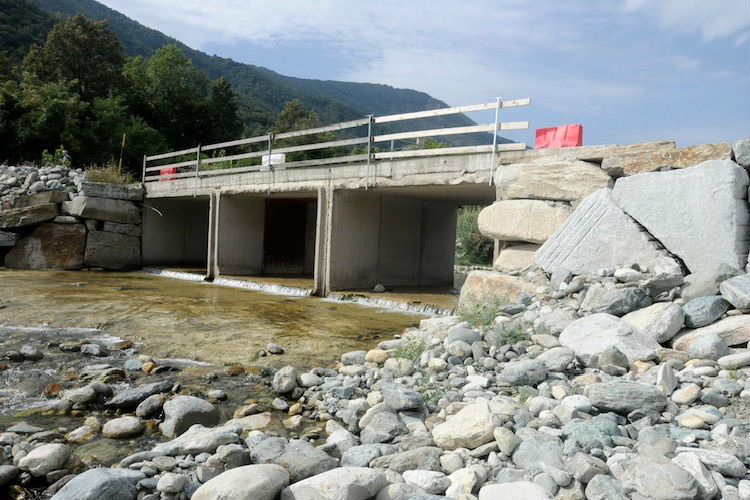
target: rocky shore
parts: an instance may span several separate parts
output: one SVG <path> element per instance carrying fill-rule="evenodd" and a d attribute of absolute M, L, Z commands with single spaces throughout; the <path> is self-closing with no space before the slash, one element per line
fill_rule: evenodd
<path fill-rule="evenodd" d="M 30 367 L 57 353 L 93 360 L 107 349 L 107 363 L 80 365 L 47 391 L 52 400 L 41 412 L 68 416 L 72 425 L 48 429 L 21 423 L 0 433 L 0 484 L 12 498 L 51 498 L 55 500 L 260 499 L 335 499 L 339 500 L 454 499 L 750 499 L 750 313 L 750 276 L 725 266 L 684 277 L 678 269 L 645 270 L 636 265 L 576 276 L 569 273 L 547 281 L 540 269 L 525 272 L 523 278 L 538 285 L 532 293 L 519 294 L 516 301 L 466 313 L 462 316 L 424 319 L 419 327 L 367 350 L 345 353 L 337 366 L 300 371 L 292 367 L 235 366 L 204 374 L 201 388 L 180 382 L 181 368 L 138 354 L 132 345 L 72 342 L 25 345 L 6 353 L 4 368 Z M 109 460 L 94 460 L 79 451 L 87 442 L 103 438 L 122 445 Z M 221 386 L 225 380 L 256 388 L 263 398 L 235 400 Z M 283 346 L 268 345 L 267 354 L 283 360 Z"/>

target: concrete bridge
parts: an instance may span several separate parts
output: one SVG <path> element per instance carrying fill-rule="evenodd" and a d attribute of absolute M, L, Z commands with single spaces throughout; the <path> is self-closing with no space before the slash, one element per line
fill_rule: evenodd
<path fill-rule="evenodd" d="M 493 172 L 499 153 L 527 149 L 524 143 L 497 143 L 497 131 L 528 128 L 528 122 L 499 122 L 500 110 L 529 104 L 529 99 L 493 103 L 361 119 L 308 130 L 238 140 L 144 157 L 143 172 L 146 194 L 143 222 L 143 262 L 145 266 L 205 267 L 207 280 L 223 275 L 285 275 L 313 277 L 313 293 L 323 296 L 334 290 L 367 289 L 379 283 L 388 286 L 453 285 L 457 207 L 468 204 L 488 204 L 494 201 Z M 375 133 L 377 125 L 445 115 L 495 109 L 495 123 L 480 125 L 380 134 Z M 376 145 L 391 146 L 397 141 L 490 131 L 493 145 L 379 151 Z M 362 146 L 361 153 L 348 151 L 344 157 L 327 154 L 317 160 L 285 161 L 285 155 L 305 151 L 341 149 Z M 311 144 L 284 146 L 290 139 L 348 130 L 348 138 Z M 242 151 L 227 156 L 232 148 Z"/>

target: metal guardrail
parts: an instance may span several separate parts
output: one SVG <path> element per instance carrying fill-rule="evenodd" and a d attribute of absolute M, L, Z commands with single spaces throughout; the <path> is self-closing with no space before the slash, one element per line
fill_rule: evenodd
<path fill-rule="evenodd" d="M 497 152 L 522 150 L 528 147 L 523 143 L 513 143 L 497 144 L 497 131 L 527 129 L 529 121 L 499 122 L 500 109 L 530 105 L 530 98 L 502 101 L 498 97 L 497 102 L 380 116 L 371 115 L 363 118 L 310 129 L 239 139 L 153 155 L 145 155 L 143 159 L 143 182 L 169 181 L 184 178 L 213 176 L 258 171 L 269 171 L 280 169 L 367 162 L 366 187 L 369 186 L 371 163 L 378 160 L 486 152 L 493 152 L 490 180 L 494 172 L 495 156 Z M 495 123 L 410 131 L 375 135 L 375 125 L 448 115 L 495 110 Z M 479 133 L 493 132 L 493 145 L 462 146 L 428 149 L 415 149 L 400 151 L 376 151 L 373 145 L 401 140 Z M 274 154 L 281 154 L 356 146 L 366 145 L 366 152 L 318 159 L 273 163 Z M 367 126 L 367 135 L 358 137 L 307 144 L 274 148 L 275 141 L 339 131 Z M 245 147 L 265 143 L 265 147 L 260 150 L 226 155 L 226 148 Z M 268 157 L 268 164 L 241 165 L 241 161 Z M 171 163 L 153 164 L 167 159 L 178 160 Z M 194 155 L 192 159 L 183 158 Z"/>

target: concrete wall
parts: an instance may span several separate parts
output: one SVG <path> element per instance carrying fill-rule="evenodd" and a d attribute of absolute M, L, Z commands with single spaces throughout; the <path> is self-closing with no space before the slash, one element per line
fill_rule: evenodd
<path fill-rule="evenodd" d="M 412 197 L 385 195 L 362 191 L 335 191 L 333 195 L 329 260 L 327 266 L 329 270 L 328 288 L 332 290 L 360 288 L 370 288 L 379 282 L 385 286 L 450 285 L 453 281 L 453 263 L 455 251 L 456 206 L 452 204 L 427 201 Z"/>
<path fill-rule="evenodd" d="M 377 281 L 387 286 L 406 285 L 418 285 L 420 272 L 421 236 L 422 203 L 419 199 L 381 195 L 380 200 L 378 275 Z"/>
<path fill-rule="evenodd" d="M 359 191 L 335 191 L 332 195 L 332 216 L 329 222 L 330 238 L 329 258 L 327 266 L 329 275 L 329 290 L 352 288 L 369 287 L 377 283 L 378 273 L 378 242 L 380 215 L 380 195 Z"/>
<path fill-rule="evenodd" d="M 143 225 L 142 252 L 144 265 L 170 265 L 174 266 L 191 265 L 206 265 L 208 249 L 209 197 L 151 199 L 146 202 L 143 212 Z M 155 208 L 161 215 L 153 210 L 149 207 Z"/>
<path fill-rule="evenodd" d="M 249 275 L 261 273 L 263 264 L 263 249 L 265 206 L 265 198 L 238 195 L 220 195 L 218 203 L 218 220 L 217 257 L 218 269 L 221 274 Z"/>
<path fill-rule="evenodd" d="M 454 283 L 454 268 L 457 222 L 457 207 L 451 204 L 432 202 L 424 202 L 422 206 L 421 244 L 420 276 L 419 284 L 423 286 L 432 285 L 442 285 Z"/>

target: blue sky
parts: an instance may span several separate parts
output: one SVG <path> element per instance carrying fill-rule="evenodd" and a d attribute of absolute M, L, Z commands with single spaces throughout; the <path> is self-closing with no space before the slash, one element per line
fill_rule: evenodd
<path fill-rule="evenodd" d="M 531 130 L 503 133 L 507 137 L 533 144 L 533 129 L 569 123 L 584 124 L 584 144 L 623 144 L 653 140 L 675 140 L 680 145 L 733 140 L 750 135 L 750 0 L 584 0 L 552 1 L 502 0 L 423 1 L 293 0 L 99 0 L 105 4 L 196 49 L 271 69 L 283 74 L 307 78 L 381 83 L 424 91 L 452 105 L 492 102 L 499 95 L 509 99 L 531 96 L 532 106 L 506 112 L 504 120 L 531 120 Z M 490 123 L 494 116 L 474 113 L 472 119 Z"/>

